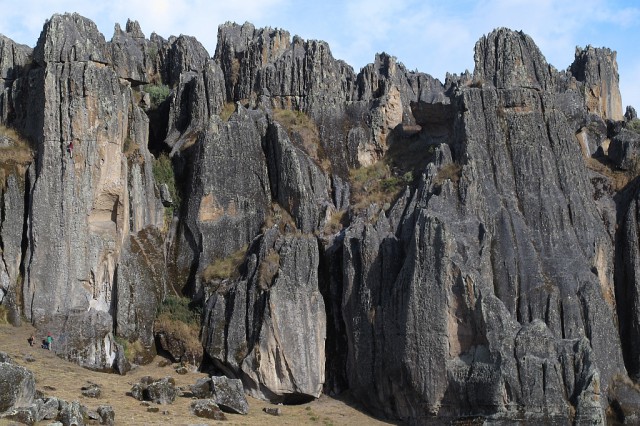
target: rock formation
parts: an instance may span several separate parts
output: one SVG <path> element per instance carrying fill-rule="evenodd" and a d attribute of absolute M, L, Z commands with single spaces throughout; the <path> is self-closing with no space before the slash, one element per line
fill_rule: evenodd
<path fill-rule="evenodd" d="M 640 139 L 634 108 L 622 114 L 615 52 L 605 48 L 580 48 L 566 72 L 553 68 L 529 36 L 501 27 L 476 42 L 474 74 L 448 75 L 444 84 L 426 74 L 408 71 L 395 57 L 382 52 L 358 73 L 332 55 L 327 43 L 293 37 L 283 30 L 228 23 L 220 26 L 214 57 L 192 36 L 146 38 L 137 22 L 130 21 L 107 42 L 91 21 L 76 14 L 53 15 L 33 50 L 0 36 L 0 125 L 0 148 L 12 154 L 0 158 L 1 218 L 0 303 L 15 324 L 22 317 L 55 336 L 53 351 L 90 368 L 127 370 L 126 348 L 137 347 L 134 362 L 148 362 L 160 346 L 180 348 L 180 328 L 159 333 L 153 322 L 166 301 L 188 296 L 184 309 L 201 320 L 196 358 L 216 377 L 225 375 L 248 394 L 273 402 L 298 403 L 347 389 L 374 414 L 415 424 L 473 418 L 491 422 L 604 424 L 608 419 L 633 422 L 640 411 L 639 283 L 638 186 Z M 194 385 L 194 410 L 214 417 L 219 411 L 209 381 Z M 175 396 L 168 379 L 160 387 L 149 378 L 131 391 L 138 397 L 169 402 Z"/>

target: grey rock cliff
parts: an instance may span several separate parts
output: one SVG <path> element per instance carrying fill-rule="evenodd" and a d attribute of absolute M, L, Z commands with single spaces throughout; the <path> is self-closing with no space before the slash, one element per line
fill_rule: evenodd
<path fill-rule="evenodd" d="M 246 392 L 253 396 L 275 402 L 297 403 L 319 397 L 324 379 L 325 360 L 324 355 L 324 340 L 326 325 L 323 300 L 318 288 L 317 270 L 319 259 L 317 243 L 312 237 L 281 235 L 276 228 L 271 228 L 262 238 L 254 243 L 247 258 L 246 271 L 239 280 L 214 283 L 207 303 L 203 331 L 203 341 L 206 353 L 213 359 L 214 366 L 229 376 L 242 379 Z"/>
<path fill-rule="evenodd" d="M 25 316 L 35 324 L 62 321 L 61 332 L 96 322 L 102 325 L 93 333 L 78 340 L 72 339 L 57 348 L 63 356 L 74 358 L 81 354 L 87 357 L 79 361 L 84 365 L 97 368 L 110 368 L 115 354 L 110 342 L 112 327 L 111 311 L 114 277 L 124 240 L 131 228 L 136 231 L 148 225 L 161 226 L 162 208 L 155 196 L 150 163 L 151 159 L 146 147 L 148 121 L 130 99 L 133 95 L 129 85 L 120 81 L 114 69 L 109 67 L 110 55 L 106 42 L 93 23 L 77 15 L 54 15 L 44 28 L 33 54 L 38 66 L 28 71 L 29 87 L 23 122 L 24 132 L 37 146 L 34 175 L 30 182 L 28 214 L 28 249 L 25 261 L 25 281 L 21 297 L 25 302 Z M 127 138 L 139 147 L 139 161 L 132 165 L 131 178 L 134 183 L 129 187 L 129 166 L 123 148 Z"/>
<path fill-rule="evenodd" d="M 214 58 L 191 36 L 145 38 L 137 22 L 130 21 L 107 42 L 88 19 L 69 14 L 52 16 L 33 51 L 0 37 L 0 122 L 15 129 L 35 150 L 35 159 L 1 161 L 0 304 L 54 335 L 54 352 L 90 368 L 126 370 L 123 347 L 114 341 L 114 334 L 144 346 L 143 358 L 154 355 L 156 338 L 177 358 L 188 356 L 174 335 L 154 335 L 154 316 L 166 293 L 190 296 L 190 306 L 202 307 L 201 337 L 204 369 L 240 380 L 247 394 L 273 402 L 298 403 L 346 389 L 375 414 L 414 424 L 463 421 L 596 424 L 637 419 L 640 396 L 634 383 L 640 377 L 638 264 L 638 140 L 630 109 L 623 123 L 615 51 L 589 47 L 577 50 L 575 62 L 564 72 L 552 68 L 529 36 L 501 27 L 476 43 L 474 74 L 448 75 L 445 83 L 406 68 L 392 56 L 381 52 L 357 74 L 321 41 L 306 41 L 283 30 L 227 23 L 220 27 Z M 169 154 L 177 191 L 158 187 L 152 152 Z M 150 104 L 150 82 L 171 86 L 167 99 Z M 244 253 L 242 261 L 223 277 L 208 270 Z M 171 402 L 176 393 L 168 379 L 158 389 L 157 401 Z M 131 390 L 138 397 L 150 396 L 150 379 Z M 2 149 L 19 147 L 17 137 L 2 137 Z M 370 183 L 358 184 L 357 175 L 381 171 Z M 209 384 L 198 384 L 198 396 L 209 397 Z M 385 199 L 373 187 L 389 189 Z M 16 415 L 28 418 L 29 406 Z"/>

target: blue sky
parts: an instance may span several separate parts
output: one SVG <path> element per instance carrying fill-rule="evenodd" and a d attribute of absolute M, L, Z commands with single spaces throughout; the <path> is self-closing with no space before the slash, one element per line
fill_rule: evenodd
<path fill-rule="evenodd" d="M 54 13 L 77 12 L 95 21 L 107 40 L 111 38 L 115 22 L 124 26 L 128 18 L 138 20 L 147 38 L 153 31 L 166 38 L 170 35 L 189 34 L 197 37 L 213 56 L 218 25 L 226 21 L 251 22 L 258 27 L 266 26 L 282 28 L 305 39 L 318 39 L 328 41 L 334 57 L 345 60 L 357 70 L 373 60 L 376 52 L 386 52 L 395 56 L 410 69 L 425 72 L 444 81 L 445 72 L 460 73 L 466 69 L 473 70 L 473 48 L 476 40 L 498 26 L 521 30 L 533 37 L 548 61 L 558 69 L 566 69 L 573 60 L 576 46 L 608 47 L 617 51 L 623 106 L 631 104 L 640 111 L 640 3 L 636 0 L 461 0 L 453 2 L 425 0 L 318 0 L 309 2 L 289 0 L 131 0 L 90 1 L 68 0 L 51 1 L 23 0 L 0 0 L 0 32 L 20 43 L 35 45 L 44 21 Z"/>

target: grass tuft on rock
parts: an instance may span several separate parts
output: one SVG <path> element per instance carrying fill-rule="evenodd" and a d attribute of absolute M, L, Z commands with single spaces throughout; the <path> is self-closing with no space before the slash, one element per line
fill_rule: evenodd
<path fill-rule="evenodd" d="M 320 134 L 316 124 L 313 119 L 302 111 L 296 111 L 285 109 L 275 109 L 273 112 L 273 117 L 287 132 L 291 141 L 308 154 L 316 163 L 319 167 L 325 171 L 329 171 L 331 166 L 330 162 L 326 156 L 320 142 Z"/>
<path fill-rule="evenodd" d="M 216 279 L 221 280 L 233 277 L 238 274 L 238 270 L 244 259 L 247 248 L 247 246 L 245 246 L 225 258 L 215 260 L 205 268 L 202 274 L 202 277 L 205 282 L 216 280 Z"/>
<path fill-rule="evenodd" d="M 370 166 L 350 170 L 350 180 L 352 188 L 352 198 L 355 210 L 361 210 L 367 208 L 370 204 L 375 203 L 382 205 L 393 202 L 402 190 L 413 181 L 413 172 L 406 172 L 400 176 L 395 175 L 384 161 L 379 161 Z"/>

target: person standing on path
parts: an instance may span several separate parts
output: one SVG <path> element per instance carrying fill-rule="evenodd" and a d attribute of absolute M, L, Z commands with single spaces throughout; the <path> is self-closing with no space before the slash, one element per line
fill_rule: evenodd
<path fill-rule="evenodd" d="M 51 351 L 52 350 L 53 336 L 52 338 L 50 331 L 47 335 L 46 341 L 47 345 L 47 349 Z"/>

